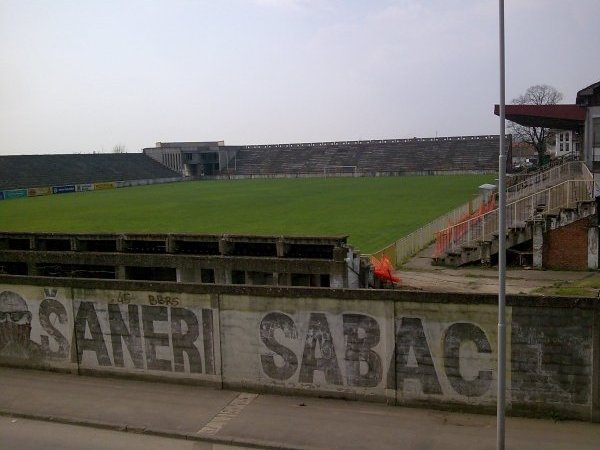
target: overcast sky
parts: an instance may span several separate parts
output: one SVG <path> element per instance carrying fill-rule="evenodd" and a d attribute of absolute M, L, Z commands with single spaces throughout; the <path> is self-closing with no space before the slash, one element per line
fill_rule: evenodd
<path fill-rule="evenodd" d="M 223 140 L 230 145 L 490 134 L 497 134 L 498 124 L 492 105 L 498 102 L 498 0 L 174 0 L 118 1 L 0 0 L 0 154 L 69 153 L 108 152 L 119 143 L 132 153 L 157 142 Z M 572 103 L 578 90 L 600 79 L 600 0 L 506 0 L 507 80 L 508 102 L 533 84 L 550 84 L 562 92 L 567 103 Z"/>

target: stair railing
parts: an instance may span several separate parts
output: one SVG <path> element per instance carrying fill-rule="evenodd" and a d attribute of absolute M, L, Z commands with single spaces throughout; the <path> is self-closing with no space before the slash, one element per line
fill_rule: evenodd
<path fill-rule="evenodd" d="M 589 170 L 583 161 L 570 161 L 544 171 L 533 174 L 526 179 L 512 186 L 507 189 L 507 202 L 511 202 L 532 194 L 540 190 L 560 183 L 567 180 L 580 179 L 586 179 L 585 172 Z"/>
<path fill-rule="evenodd" d="M 593 178 L 585 177 L 589 179 L 577 180 L 568 180 L 510 203 L 506 207 L 506 221 L 508 229 L 524 228 L 527 221 L 546 214 L 558 213 L 562 208 L 575 208 L 578 202 L 593 200 L 594 196 Z M 441 240 L 445 252 L 458 252 L 462 247 L 475 246 L 484 241 L 490 241 L 498 232 L 498 208 L 478 217 L 470 219 L 447 228 L 437 233 L 437 239 Z"/>
<path fill-rule="evenodd" d="M 484 196 L 479 194 L 470 201 L 441 216 L 427 224 L 378 251 L 371 254 L 380 260 L 384 255 L 388 257 L 392 264 L 396 266 L 402 263 L 410 257 L 426 247 L 435 240 L 436 234 L 450 223 L 454 223 L 480 207 L 484 200 Z"/>

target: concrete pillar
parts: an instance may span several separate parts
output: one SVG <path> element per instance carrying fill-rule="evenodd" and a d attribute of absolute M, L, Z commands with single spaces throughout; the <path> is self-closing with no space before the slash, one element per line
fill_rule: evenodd
<path fill-rule="evenodd" d="M 116 279 L 126 279 L 126 270 L 125 266 L 117 266 L 115 271 Z"/>
<path fill-rule="evenodd" d="M 533 267 L 536 269 L 542 269 L 543 265 L 543 243 L 544 221 L 533 221 Z"/>
<path fill-rule="evenodd" d="M 600 345 L 592 345 L 592 372 L 591 395 L 592 411 L 591 418 L 592 422 L 600 422 Z M 600 310 L 594 310 L 594 317 L 592 337 L 592 342 L 600 342 Z"/>
<path fill-rule="evenodd" d="M 489 241 L 482 241 L 480 246 L 481 250 L 481 261 L 482 265 L 487 267 L 491 266 L 491 242 Z"/>
<path fill-rule="evenodd" d="M 281 238 L 279 238 L 276 242 L 276 248 L 277 256 L 278 258 L 282 258 L 286 256 L 286 255 L 289 250 L 289 244 L 288 244 Z"/>
<path fill-rule="evenodd" d="M 599 265 L 599 230 L 597 226 L 588 228 L 588 269 L 598 269 Z"/>
<path fill-rule="evenodd" d="M 221 238 L 219 241 L 219 248 L 220 254 L 224 256 L 231 255 L 233 252 L 234 248 L 234 244 L 233 242 L 226 238 Z"/>
<path fill-rule="evenodd" d="M 176 247 L 175 243 L 175 239 L 171 236 L 167 236 L 165 244 L 165 249 L 166 253 L 174 253 L 175 247 Z"/>
<path fill-rule="evenodd" d="M 119 236 L 116 240 L 116 251 L 119 252 L 123 252 L 125 247 L 125 237 L 123 236 Z"/>
<path fill-rule="evenodd" d="M 214 267 L 214 272 L 215 284 L 229 284 L 231 283 L 230 276 L 230 272 L 227 268 L 221 267 Z M 228 275 L 229 277 L 229 283 L 228 280 Z"/>
<path fill-rule="evenodd" d="M 330 275 L 330 288 L 347 288 L 347 270 L 345 261 L 342 263 L 334 263 Z"/>

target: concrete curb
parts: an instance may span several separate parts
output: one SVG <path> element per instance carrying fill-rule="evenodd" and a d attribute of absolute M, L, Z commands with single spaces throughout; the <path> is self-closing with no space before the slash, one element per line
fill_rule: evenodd
<path fill-rule="evenodd" d="M 279 442 L 251 439 L 243 439 L 231 436 L 201 436 L 195 433 L 190 433 L 159 429 L 149 429 L 144 427 L 122 424 L 98 421 L 65 416 L 57 416 L 41 414 L 21 413 L 0 409 L 0 416 L 57 423 L 77 426 L 81 426 L 106 430 L 131 433 L 136 434 L 143 434 L 160 437 L 204 442 L 225 445 L 230 445 L 267 450 L 308 450 L 306 449 L 320 450 L 320 447 L 303 447 L 295 446 Z"/>

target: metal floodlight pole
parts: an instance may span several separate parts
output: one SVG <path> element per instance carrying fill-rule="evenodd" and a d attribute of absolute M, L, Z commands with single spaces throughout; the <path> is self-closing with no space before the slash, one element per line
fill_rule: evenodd
<path fill-rule="evenodd" d="M 498 300 L 498 329 L 497 394 L 497 450 L 504 450 L 505 446 L 505 397 L 506 391 L 505 386 L 506 360 L 505 307 L 506 261 L 506 162 L 505 135 L 505 47 L 504 24 L 504 0 L 499 0 L 499 45 L 500 67 L 500 102 L 499 106 L 500 124 L 499 177 L 498 187 L 499 195 L 499 211 L 498 236 L 499 240 L 498 261 L 498 279 L 499 283 Z"/>

